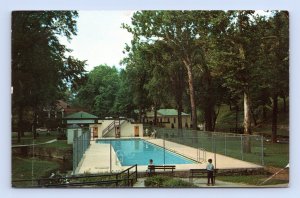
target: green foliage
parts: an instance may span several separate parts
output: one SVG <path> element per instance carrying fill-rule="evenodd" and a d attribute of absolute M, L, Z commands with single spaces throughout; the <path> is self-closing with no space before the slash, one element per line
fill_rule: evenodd
<path fill-rule="evenodd" d="M 118 92 L 120 89 L 120 77 L 119 73 L 115 67 L 110 67 L 106 65 L 101 65 L 94 68 L 87 76 L 87 80 L 85 84 L 80 87 L 78 94 L 79 101 L 83 106 L 87 108 L 93 113 L 100 117 L 112 116 L 117 114 L 119 112 L 114 111 L 113 107 L 117 97 Z"/>
<path fill-rule="evenodd" d="M 184 181 L 180 179 L 177 179 L 170 177 L 159 175 L 154 175 L 156 176 L 149 177 L 144 181 L 145 187 L 162 188 L 178 188 L 197 187 L 191 183 Z"/>
<path fill-rule="evenodd" d="M 66 37 L 69 41 L 76 32 L 76 19 L 79 14 L 75 11 L 14 11 L 12 14 L 12 84 L 13 88 L 12 101 L 13 112 L 18 123 L 18 131 L 22 130 L 23 115 L 25 110 L 33 112 L 29 119 L 36 127 L 38 114 L 45 108 L 49 108 L 55 105 L 56 100 L 62 97 L 66 89 L 80 80 L 84 73 L 85 61 L 81 61 L 73 57 L 66 57 L 65 53 L 71 51 L 59 42 L 59 37 Z"/>

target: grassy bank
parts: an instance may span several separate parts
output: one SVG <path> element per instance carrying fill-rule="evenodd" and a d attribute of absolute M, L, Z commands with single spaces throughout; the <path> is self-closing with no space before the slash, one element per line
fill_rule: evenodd
<path fill-rule="evenodd" d="M 50 172 L 59 168 L 59 163 L 53 161 L 43 160 L 36 158 L 27 158 L 27 159 L 19 157 L 12 157 L 12 178 L 13 180 L 24 179 L 36 179 L 45 176 L 45 174 Z"/>
<path fill-rule="evenodd" d="M 268 177 L 264 175 L 255 175 L 245 176 L 241 175 L 243 176 L 218 176 L 218 180 L 226 182 L 238 183 L 252 185 L 263 186 L 270 185 L 283 184 L 287 184 L 288 182 L 288 180 L 271 179 L 263 184 L 261 183 L 264 182 L 267 178 L 268 180 Z"/>
<path fill-rule="evenodd" d="M 39 157 L 32 157 L 32 154 L 27 153 L 27 155 L 20 155 L 17 150 L 12 150 L 18 152 L 13 152 L 12 161 L 12 180 L 29 179 L 36 179 L 49 176 L 51 172 L 62 171 L 67 171 L 71 168 L 68 168 L 71 162 L 67 161 L 62 161 L 63 155 L 72 151 L 72 145 L 68 145 L 66 140 L 57 140 L 51 143 L 43 144 L 51 140 L 55 140 L 57 137 L 57 133 L 54 132 L 49 135 L 45 134 L 40 134 L 34 141 L 32 133 L 26 133 L 25 137 L 21 137 L 21 142 L 17 144 L 17 138 L 14 134 L 12 137 L 12 145 L 35 144 L 39 144 L 34 147 L 35 156 L 39 155 Z M 31 182 L 25 182 L 20 186 L 24 187 L 33 185 Z M 33 149 L 29 147 L 28 151 Z M 56 159 L 55 157 L 59 157 L 60 159 Z M 20 149 L 18 148 L 12 148 L 15 149 Z M 54 158 L 51 157 L 53 154 Z"/>

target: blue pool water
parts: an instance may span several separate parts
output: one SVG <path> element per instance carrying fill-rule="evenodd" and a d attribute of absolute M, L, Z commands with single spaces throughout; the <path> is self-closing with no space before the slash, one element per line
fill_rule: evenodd
<path fill-rule="evenodd" d="M 98 140 L 97 143 L 104 144 L 109 144 L 111 141 L 112 147 L 113 147 L 122 166 L 127 166 L 136 164 L 141 165 L 149 165 L 149 159 L 153 159 L 153 164 L 190 164 L 195 163 L 194 161 L 169 151 L 162 148 L 146 141 L 139 139 L 129 139 L 127 140 Z"/>

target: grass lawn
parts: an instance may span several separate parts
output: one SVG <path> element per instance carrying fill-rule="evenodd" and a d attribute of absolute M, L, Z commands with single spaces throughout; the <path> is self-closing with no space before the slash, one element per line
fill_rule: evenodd
<path fill-rule="evenodd" d="M 67 140 L 58 140 L 56 141 L 48 144 L 38 145 L 41 147 L 49 148 L 53 148 L 63 150 L 72 150 L 72 144 L 67 144 Z"/>
<path fill-rule="evenodd" d="M 57 172 L 55 171 L 61 169 L 61 162 L 54 159 L 52 159 L 45 155 L 46 158 L 33 158 L 30 156 L 26 156 L 28 157 L 23 156 L 13 155 L 12 158 L 12 180 L 27 179 L 35 179 L 43 177 L 49 175 L 51 171 Z M 12 137 L 12 145 L 34 144 L 38 144 L 40 145 L 36 145 L 35 148 L 36 152 L 40 148 L 44 150 L 44 148 L 55 153 L 62 153 L 62 154 L 67 152 L 72 151 L 72 145 L 68 144 L 66 140 L 58 140 L 54 142 L 46 144 L 41 144 L 46 142 L 57 138 L 57 133 L 53 133 L 49 135 L 44 133 L 39 135 L 34 141 L 31 133 L 26 133 L 25 137 L 21 137 L 21 142 L 17 144 L 17 138 L 14 134 Z M 16 183 L 12 185 L 24 187 L 33 185 L 37 185 L 30 182 L 25 182 L 21 184 Z"/>
<path fill-rule="evenodd" d="M 21 138 L 21 142 L 19 143 L 17 142 L 17 138 L 14 134 L 14 136 L 12 136 L 12 145 L 16 145 L 33 144 L 33 143 L 36 144 L 44 143 L 51 140 L 56 139 L 57 139 L 57 132 L 51 132 L 51 134 L 50 135 L 44 134 L 46 133 L 41 134 L 34 140 L 32 135 L 31 133 L 27 133 L 26 136 L 22 137 Z M 67 144 L 67 140 L 57 140 L 57 141 L 47 144 L 38 145 L 40 146 L 38 147 L 52 148 L 68 150 L 72 149 L 72 145 L 71 144 Z"/>
<path fill-rule="evenodd" d="M 213 144 L 215 141 L 215 147 L 216 153 L 239 159 L 257 164 L 261 164 L 263 160 L 265 166 L 272 166 L 281 168 L 286 166 L 289 162 L 289 144 L 285 143 L 272 143 L 264 141 L 262 149 L 261 143 L 261 139 L 257 139 L 254 137 L 250 140 L 251 146 L 251 153 L 247 153 L 243 151 L 241 143 L 241 137 L 231 137 L 227 136 L 225 141 L 225 136 L 216 136 L 213 143 L 211 137 L 207 135 L 199 135 L 196 142 L 194 137 L 182 137 L 166 138 L 167 140 L 181 144 L 191 146 L 197 148 L 203 148 L 207 151 L 214 152 L 214 148 Z M 171 131 L 169 136 L 171 137 Z"/>
<path fill-rule="evenodd" d="M 12 145 L 20 145 L 31 144 L 36 143 L 34 144 L 43 143 L 57 138 L 57 132 L 52 131 L 50 135 L 48 135 L 45 133 L 40 133 L 36 139 L 33 139 L 33 134 L 28 132 L 26 132 L 24 137 L 21 137 L 21 140 L 19 144 L 17 141 L 18 139 L 15 133 L 14 135 L 13 133 L 12 138 Z"/>
<path fill-rule="evenodd" d="M 237 183 L 241 183 L 245 184 L 263 186 L 260 184 L 268 178 L 268 176 L 264 175 L 248 175 L 246 176 L 219 176 L 218 175 L 217 180 L 228 182 Z M 271 179 L 270 180 L 263 184 L 264 185 L 268 185 L 285 184 L 289 182 L 287 180 Z"/>
<path fill-rule="evenodd" d="M 284 167 L 289 163 L 289 144 L 271 143 L 265 143 L 265 152 L 264 161 L 266 166 L 271 166 L 283 168 Z"/>
<path fill-rule="evenodd" d="M 12 180 L 27 179 L 35 179 L 43 177 L 51 171 L 55 170 L 59 168 L 59 164 L 57 162 L 53 161 L 41 160 L 37 158 L 27 158 L 27 159 L 19 157 L 12 157 Z M 21 183 L 13 183 L 14 185 L 24 187 L 33 185 L 30 183 L 32 182 L 23 182 Z"/>

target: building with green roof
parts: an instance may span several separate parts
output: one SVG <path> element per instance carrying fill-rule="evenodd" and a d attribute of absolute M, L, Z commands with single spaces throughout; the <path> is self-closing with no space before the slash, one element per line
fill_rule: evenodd
<path fill-rule="evenodd" d="M 67 125 L 67 140 L 68 144 L 72 144 L 73 142 L 74 134 L 76 134 L 79 136 L 84 132 L 90 132 L 90 125 L 93 124 L 98 123 L 98 117 L 89 113 L 83 111 L 79 111 L 79 112 L 74 113 L 67 116 L 62 119 L 65 120 Z"/>
<path fill-rule="evenodd" d="M 157 120 L 158 126 L 168 128 L 178 128 L 178 111 L 175 109 L 159 109 L 157 112 Z M 181 113 L 182 117 L 182 127 L 185 128 L 190 128 L 191 124 L 191 115 L 184 112 Z M 146 113 L 145 120 L 144 120 L 146 123 L 153 124 L 154 120 L 154 111 L 150 111 Z"/>

